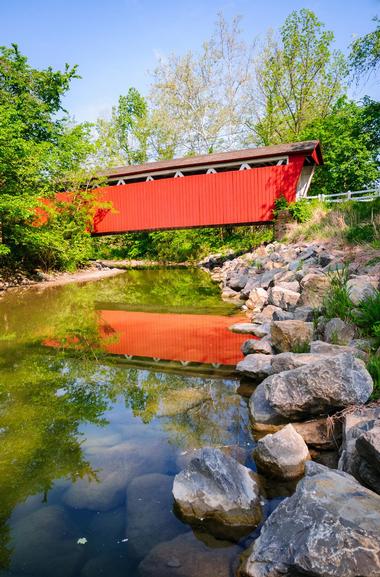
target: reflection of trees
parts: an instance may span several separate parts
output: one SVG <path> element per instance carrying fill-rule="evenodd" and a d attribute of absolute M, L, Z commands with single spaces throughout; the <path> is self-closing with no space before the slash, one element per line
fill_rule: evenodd
<path fill-rule="evenodd" d="M 0 368 L 0 441 L 1 445 L 0 462 L 0 566 L 6 566 L 9 559 L 7 520 L 16 504 L 23 502 L 30 495 L 43 493 L 46 499 L 54 480 L 60 478 L 68 478 L 74 481 L 76 478 L 94 474 L 88 462 L 83 459 L 78 432 L 79 425 L 84 421 L 102 424 L 101 415 L 107 407 L 104 397 L 96 388 L 85 386 L 77 374 L 62 362 L 58 362 L 49 356 L 30 351 L 12 351 L 13 362 L 6 362 L 4 355 Z"/>

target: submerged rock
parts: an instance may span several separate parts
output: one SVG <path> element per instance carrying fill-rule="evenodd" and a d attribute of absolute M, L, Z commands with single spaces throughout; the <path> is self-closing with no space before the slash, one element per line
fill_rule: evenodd
<path fill-rule="evenodd" d="M 169 540 L 188 529 L 172 514 L 173 499 L 172 495 L 173 477 L 160 474 L 148 474 L 136 478 L 129 484 L 127 495 L 126 535 L 128 539 L 127 547 L 129 555 L 140 560 L 155 546 L 160 542 Z"/>
<path fill-rule="evenodd" d="M 258 441 L 257 446 L 254 452 L 254 458 L 259 471 L 271 476 L 284 479 L 293 479 L 301 477 L 304 473 L 305 467 L 305 462 L 310 459 L 310 455 L 307 446 L 302 437 L 293 427 L 290 423 L 275 433 L 266 435 Z"/>
<path fill-rule="evenodd" d="M 191 532 L 155 546 L 139 566 L 139 577 L 231 577 L 237 564 L 238 556 L 241 551 L 239 547 L 221 541 L 213 543 L 213 547 L 209 547 L 203 542 L 198 539 Z"/>
<path fill-rule="evenodd" d="M 217 536 L 237 539 L 242 535 L 249 532 L 260 523 L 262 516 L 260 501 L 259 488 L 251 470 L 242 465 L 218 449 L 205 448 L 189 464 L 182 472 L 176 475 L 173 486 L 173 496 L 181 514 L 186 521 L 208 527 L 211 533 Z"/>
<path fill-rule="evenodd" d="M 326 358 L 298 368 L 267 377 L 262 383 L 265 388 L 267 400 L 274 410 L 285 417 L 294 420 L 312 415 L 320 415 L 324 413 L 330 413 L 335 409 L 339 409 L 352 404 L 362 404 L 366 402 L 372 393 L 373 387 L 372 379 L 363 362 L 347 352 L 330 358 L 326 363 Z"/>
<path fill-rule="evenodd" d="M 309 461 L 306 465 L 306 477 L 299 482 L 295 494 L 284 500 L 269 517 L 263 526 L 260 536 L 253 544 L 239 571 L 239 577 L 270 577 L 311 575 L 315 577 L 378 577 L 380 573 L 380 497 L 362 486 L 350 476 Z"/>
<path fill-rule="evenodd" d="M 206 400 L 210 399 L 210 395 L 208 391 L 202 388 L 188 387 L 189 388 L 177 389 L 174 391 L 169 391 L 161 396 L 158 410 L 155 416 L 160 417 L 173 416 L 185 413 L 190 409 L 197 406 Z"/>

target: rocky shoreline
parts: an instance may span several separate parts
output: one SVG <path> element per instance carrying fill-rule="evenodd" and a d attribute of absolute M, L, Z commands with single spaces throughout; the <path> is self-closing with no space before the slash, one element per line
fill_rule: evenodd
<path fill-rule="evenodd" d="M 379 289 L 380 269 L 377 261 L 348 260 L 345 252 L 330 246 L 306 245 L 284 245 L 274 243 L 228 261 L 218 260 L 218 254 L 200 263 L 220 285 L 222 298 L 238 303 L 247 314 L 247 322 L 231 326 L 231 330 L 252 336 L 242 346 L 244 357 L 236 368 L 242 379 L 244 394 L 249 397 L 249 409 L 253 433 L 257 441 L 253 456 L 259 475 L 218 449 L 204 448 L 175 478 L 173 492 L 176 506 L 184 519 L 196 528 L 201 523 L 214 537 L 238 541 L 242 534 L 248 534 L 259 526 L 260 535 L 241 556 L 238 577 L 270 577 L 312 575 L 316 577 L 374 577 L 380 574 L 380 402 L 371 402 L 373 380 L 365 365 L 371 348 L 371 341 L 361 338 L 356 326 L 339 318 L 322 317 L 324 300 L 336 271 L 347 270 L 349 295 L 354 306 Z M 270 478 L 297 482 L 295 492 L 283 500 L 261 527 L 262 511 L 266 498 L 261 475 Z M 339 461 L 325 459 L 329 467 L 313 461 L 317 451 L 331 455 L 331 448 L 338 452 Z"/>

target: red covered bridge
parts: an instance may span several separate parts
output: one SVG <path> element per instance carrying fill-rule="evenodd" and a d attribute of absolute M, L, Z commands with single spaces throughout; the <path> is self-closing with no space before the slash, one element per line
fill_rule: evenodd
<path fill-rule="evenodd" d="M 190 157 L 111 169 L 104 174 L 110 185 L 100 188 L 100 198 L 105 201 L 111 201 L 113 208 L 99 210 L 94 219 L 94 234 L 108 234 L 134 231 L 258 223 L 271 221 L 274 200 L 283 194 L 289 202 L 306 195 L 316 165 L 322 164 L 322 157 L 318 140 L 302 142 Z"/>

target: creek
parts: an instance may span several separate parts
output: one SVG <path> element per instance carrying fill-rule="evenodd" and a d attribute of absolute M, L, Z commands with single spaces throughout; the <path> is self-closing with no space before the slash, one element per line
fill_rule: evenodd
<path fill-rule="evenodd" d="M 174 475 L 184 467 L 195 449 L 205 446 L 230 446 L 246 456 L 246 463 L 254 469 L 250 455 L 254 446 L 250 431 L 246 400 L 237 393 L 239 382 L 232 369 L 241 358 L 240 346 L 247 336 L 232 333 L 227 327 L 243 318 L 236 306 L 221 301 L 219 288 L 200 270 L 130 270 L 118 276 L 95 282 L 53 287 L 39 287 L 9 291 L 0 301 L 0 577 L 94 577 L 100 575 L 112 577 L 139 577 L 139 563 L 160 543 L 175 541 L 175 548 L 183 546 L 193 556 L 207 549 L 213 562 L 229 564 L 223 575 L 232 574 L 232 563 L 226 551 L 236 552 L 236 544 L 219 542 L 200 530 L 194 531 L 174 514 L 171 489 Z M 266 506 L 267 514 L 281 499 L 281 490 L 275 489 Z M 244 548 L 256 533 L 239 543 Z"/>

